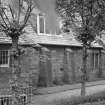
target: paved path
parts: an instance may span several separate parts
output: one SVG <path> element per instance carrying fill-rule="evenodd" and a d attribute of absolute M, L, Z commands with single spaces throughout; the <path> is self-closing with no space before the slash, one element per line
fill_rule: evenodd
<path fill-rule="evenodd" d="M 65 91 L 70 90 L 81 88 L 81 83 L 75 83 L 77 84 L 72 84 L 57 86 L 53 87 L 41 88 L 38 89 L 34 92 L 36 93 L 45 95 L 43 94 L 49 94 L 61 92 Z M 86 82 L 86 87 L 93 86 L 101 84 L 101 85 L 104 84 L 105 84 L 105 80 L 102 80 L 98 81 Z"/>
<path fill-rule="evenodd" d="M 80 87 L 79 89 L 69 90 L 62 92 L 51 94 L 41 95 L 37 95 L 32 98 L 32 105 L 43 105 L 43 103 L 50 102 L 54 100 L 63 99 L 67 98 L 68 97 L 75 96 L 79 96 L 80 94 L 80 90 L 81 92 Z M 105 84 L 101 84 L 103 85 L 92 86 L 90 87 L 86 87 L 86 95 L 87 95 L 99 92 L 105 90 Z"/>

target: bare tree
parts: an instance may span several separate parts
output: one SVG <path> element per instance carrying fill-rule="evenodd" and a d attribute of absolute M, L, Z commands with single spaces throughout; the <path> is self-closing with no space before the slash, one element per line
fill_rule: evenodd
<path fill-rule="evenodd" d="M 11 38 L 12 42 L 11 54 L 10 52 L 12 59 L 12 68 L 11 66 L 12 71 L 11 84 L 10 82 L 12 92 L 16 95 L 14 96 L 16 99 L 17 103 L 15 104 L 19 104 L 18 102 L 18 98 L 17 99 L 16 97 L 18 97 L 18 92 L 16 94 L 16 92 L 18 88 L 18 78 L 20 71 L 19 66 L 19 62 L 18 58 L 19 58 L 20 51 L 18 47 L 18 44 L 19 38 L 24 32 L 24 28 L 26 27 L 32 11 L 35 6 L 32 0 L 10 0 L 13 2 L 6 4 L 4 4 L 4 1 L 1 1 L 0 4 L 0 31 L 5 33 L 7 36 Z M 13 6 L 16 1 L 17 8 Z"/>
<path fill-rule="evenodd" d="M 64 31 L 69 31 L 68 27 L 75 31 L 76 35 L 76 39 L 80 41 L 82 43 L 83 47 L 82 65 L 82 69 L 81 70 L 83 74 L 81 77 L 82 81 L 81 91 L 81 95 L 84 96 L 85 94 L 85 82 L 87 79 L 87 55 L 88 57 L 87 50 L 90 46 L 91 48 L 91 42 L 94 41 L 96 36 L 99 35 L 102 30 L 105 30 L 105 1 L 103 0 L 56 0 L 56 8 L 57 12 L 64 20 L 64 26 L 66 27 Z"/>

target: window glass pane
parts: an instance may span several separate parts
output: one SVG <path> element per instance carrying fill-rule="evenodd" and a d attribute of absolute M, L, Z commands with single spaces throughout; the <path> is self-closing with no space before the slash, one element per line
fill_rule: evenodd
<path fill-rule="evenodd" d="M 6 59 L 5 63 L 8 64 L 8 51 L 6 51 L 6 52 L 5 61 Z"/>
<path fill-rule="evenodd" d="M 98 53 L 96 53 L 95 56 L 95 68 L 98 68 Z"/>
<path fill-rule="evenodd" d="M 40 27 L 39 30 L 40 28 L 40 33 L 44 33 L 44 18 L 42 17 L 39 18 L 39 23 Z"/>
<path fill-rule="evenodd" d="M 3 51 L 2 54 L 2 64 L 5 64 L 5 51 Z"/>
<path fill-rule="evenodd" d="M 0 64 L 2 64 L 2 51 L 0 51 Z"/>
<path fill-rule="evenodd" d="M 93 71 L 94 68 L 94 53 L 92 53 L 91 56 L 91 65 Z"/>
<path fill-rule="evenodd" d="M 5 64 L 3 65 L 8 64 L 8 51 L 4 50 L 1 50 L 0 53 L 0 65 L 2 65 Z"/>

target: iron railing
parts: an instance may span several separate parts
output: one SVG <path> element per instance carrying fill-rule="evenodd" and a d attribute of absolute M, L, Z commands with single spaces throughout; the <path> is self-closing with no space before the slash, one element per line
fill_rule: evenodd
<path fill-rule="evenodd" d="M 12 97 L 9 95 L 5 95 L 3 96 L 4 95 L 0 96 L 0 105 L 12 105 Z"/>
<path fill-rule="evenodd" d="M 21 88 L 21 93 L 19 93 L 18 100 L 18 105 L 29 105 L 31 103 L 32 91 L 32 87 L 23 87 L 25 88 Z M 15 102 L 16 101 L 15 98 L 17 98 L 13 96 L 15 95 L 13 94 L 9 95 L 0 95 L 0 105 L 16 105 Z M 3 92 L 3 89 L 2 90 Z"/>

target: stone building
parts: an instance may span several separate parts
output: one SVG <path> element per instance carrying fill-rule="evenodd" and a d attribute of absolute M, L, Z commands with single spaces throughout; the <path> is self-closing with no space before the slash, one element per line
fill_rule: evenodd
<path fill-rule="evenodd" d="M 21 82 L 25 83 L 28 81 L 27 80 L 31 82 L 34 87 L 38 86 L 41 87 L 52 86 L 57 85 L 70 84 L 80 82 L 82 73 L 81 71 L 82 59 L 82 45 L 78 41 L 74 39 L 72 33 L 70 33 L 67 35 L 49 35 L 47 34 L 39 35 L 34 32 L 31 27 L 28 27 L 28 30 L 29 34 L 25 34 L 20 37 L 19 42 L 20 49 L 24 49 L 24 53 L 19 57 L 20 65 L 19 65 L 21 72 Z M 104 63 L 105 59 L 103 49 L 98 43 L 93 42 L 91 46 L 92 47 L 88 49 L 87 69 L 88 82 L 89 81 L 91 81 L 100 79 L 98 74 L 99 74 L 102 70 L 103 74 L 101 77 L 101 79 L 104 78 L 104 72 L 105 65 Z M 2 32 L 0 35 L 0 84 L 1 88 L 10 86 L 9 85 L 9 79 L 11 75 L 11 57 L 9 52 L 11 47 L 11 40 L 8 36 L 7 38 Z"/>
<path fill-rule="evenodd" d="M 34 14 L 30 17 L 31 23 L 31 25 L 28 25 L 25 29 L 26 33 L 24 33 L 21 37 L 20 35 L 19 43 L 20 49 L 24 49 L 24 53 L 19 57 L 20 65 L 19 65 L 21 72 L 21 79 L 20 77 L 21 82 L 26 83 L 27 81 L 31 83 L 35 88 L 36 86 L 43 87 L 50 86 L 67 84 L 80 82 L 82 73 L 81 71 L 82 59 L 82 47 L 81 43 L 76 40 L 75 39 L 72 32 L 71 32 L 67 34 L 58 34 L 60 33 L 59 24 L 59 20 L 57 20 L 56 15 L 54 11 L 54 7 L 48 9 L 48 5 L 47 4 L 47 8 L 44 4 L 45 7 L 41 6 L 45 13 L 41 13 L 38 9 L 35 9 L 31 12 Z M 100 79 L 98 74 L 102 73 L 103 74 L 100 78 L 104 78 L 104 70 L 105 66 L 104 61 L 105 61 L 105 57 L 102 46 L 101 46 L 97 43 L 93 42 L 91 46 L 92 47 L 88 49 L 87 72 L 88 80 L 89 81 Z M 9 87 L 9 79 L 11 76 L 11 58 L 10 54 L 11 44 L 11 39 L 4 34 L 5 33 L 0 33 L 0 88 Z M 51 6 L 52 3 L 48 3 L 50 4 L 49 6 Z M 51 2 L 53 0 L 48 0 Z M 43 0 L 41 1 L 39 2 L 43 2 Z M 57 31 L 56 29 L 57 26 Z"/>
<path fill-rule="evenodd" d="M 73 38 L 71 34 L 67 35 L 36 35 L 34 40 L 37 39 L 36 42 L 42 46 L 45 47 L 38 53 L 40 53 L 39 72 L 39 77 L 38 86 L 46 86 L 61 85 L 65 84 L 76 83 L 81 81 L 81 77 L 82 73 L 81 71 L 82 61 L 82 47 L 81 43 L 80 43 Z M 88 49 L 87 67 L 87 71 L 88 81 L 98 80 L 100 76 L 101 71 L 103 71 L 103 76 L 102 74 L 101 78 L 104 78 L 104 60 L 105 62 L 103 48 L 98 43 L 94 43 L 94 41 L 91 46 L 92 47 Z"/>
<path fill-rule="evenodd" d="M 21 78 L 19 78 L 21 82 L 25 84 L 26 82 L 30 82 L 34 84 L 31 85 L 37 84 L 38 77 L 39 65 L 38 67 L 39 61 L 39 56 L 38 47 L 36 47 L 36 44 L 31 40 L 23 35 L 19 40 L 19 49 L 22 50 L 23 54 L 22 53 L 19 57 L 19 67 L 21 74 Z M 10 52 L 12 44 L 11 43 L 11 39 L 4 34 L 5 33 L 0 33 L 0 88 L 8 88 L 10 86 L 9 83 L 9 79 L 11 78 L 12 72 L 11 67 L 12 61 Z"/>

